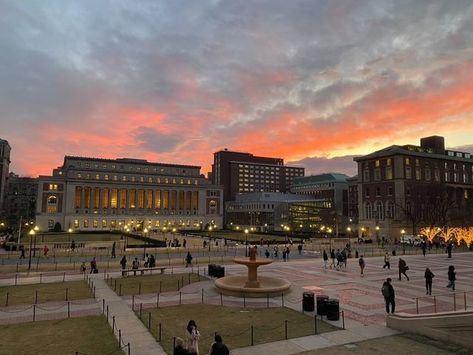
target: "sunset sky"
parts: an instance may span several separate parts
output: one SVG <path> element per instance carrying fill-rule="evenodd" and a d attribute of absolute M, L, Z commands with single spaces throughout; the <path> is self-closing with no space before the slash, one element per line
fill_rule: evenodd
<path fill-rule="evenodd" d="M 73 155 L 110 158 L 124 157 L 148 159 L 152 161 L 201 165 L 204 172 L 208 171 L 215 151 L 223 148 L 285 158 L 286 163 L 305 166 L 306 174 L 333 171 L 355 174 L 353 155 L 365 154 L 392 144 L 418 144 L 420 137 L 437 134 L 445 136 L 447 146 L 473 151 L 473 1 L 439 1 L 261 0 L 136 1 L 0 0 L 0 138 L 7 139 L 12 147 L 11 170 L 22 175 L 50 174 L 53 168 L 62 164 L 64 155 Z"/>

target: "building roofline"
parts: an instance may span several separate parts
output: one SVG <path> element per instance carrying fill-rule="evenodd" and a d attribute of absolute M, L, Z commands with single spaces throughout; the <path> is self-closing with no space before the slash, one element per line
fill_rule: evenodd
<path fill-rule="evenodd" d="M 113 162 L 117 163 L 136 164 L 144 164 L 158 166 L 178 167 L 193 168 L 201 169 L 201 166 L 191 165 L 185 165 L 168 163 L 164 163 L 150 162 L 144 159 L 120 158 L 113 159 L 105 158 L 101 158 L 87 157 L 67 155 L 64 157 L 64 161 L 63 165 L 65 165 L 66 159 L 77 159 L 90 161 Z"/>

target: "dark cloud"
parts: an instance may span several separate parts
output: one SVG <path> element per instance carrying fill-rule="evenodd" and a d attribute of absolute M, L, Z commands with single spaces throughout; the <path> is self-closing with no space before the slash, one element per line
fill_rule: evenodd
<path fill-rule="evenodd" d="M 339 157 L 330 158 L 316 157 L 308 157 L 298 161 L 291 161 L 287 163 L 288 165 L 295 166 L 305 167 L 305 175 L 313 175 L 327 173 L 343 173 L 349 176 L 353 176 L 357 174 L 357 165 L 353 159 L 356 156 L 343 156 Z"/>
<path fill-rule="evenodd" d="M 285 159 L 317 154 L 327 155 L 329 149 L 343 150 L 342 155 L 358 143 L 350 138 L 354 128 L 364 127 L 372 134 L 360 135 L 369 149 L 380 140 L 372 131 L 375 112 L 383 113 L 383 108 L 409 97 L 422 100 L 428 92 L 455 87 L 457 80 L 473 81 L 473 74 L 450 69 L 463 67 L 473 60 L 471 45 L 473 41 L 473 4 L 470 0 L 443 1 L 413 0 L 386 2 L 375 0 L 352 1 L 334 0 L 257 0 L 149 1 L 127 2 L 86 0 L 75 2 L 31 0 L 21 1 L 7 0 L 0 4 L 0 117 L 2 124 L 2 138 L 8 139 L 21 154 L 13 157 L 23 172 L 34 164 L 24 153 L 48 155 L 53 151 L 56 159 L 69 152 L 56 150 L 53 142 L 60 142 L 60 147 L 80 149 L 81 145 L 67 139 L 86 129 L 95 137 L 89 143 L 97 146 L 89 151 L 108 151 L 104 145 L 130 138 L 112 151 L 118 154 L 158 151 L 180 160 L 190 157 L 185 149 L 192 146 L 195 163 L 205 166 L 211 161 L 211 152 L 221 146 L 242 146 L 248 133 L 261 132 L 255 153 L 273 153 L 270 148 L 285 146 Z M 407 131 L 412 135 L 431 129 L 431 120 L 425 120 L 401 129 L 396 126 L 397 118 L 394 114 L 375 124 L 383 128 L 383 140 L 397 138 Z M 461 112 L 447 113 L 435 122 L 448 122 L 452 116 L 470 112 L 464 103 Z M 58 139 L 36 132 L 56 128 Z M 34 139 L 39 142 L 34 151 L 25 148 Z M 416 116 L 418 108 L 398 114 Z M 312 132 L 304 137 L 296 129 Z M 42 173 L 48 172 L 51 167 L 43 167 Z M 164 118 L 149 120 L 154 115 Z M 328 146 L 324 138 L 334 143 Z"/>

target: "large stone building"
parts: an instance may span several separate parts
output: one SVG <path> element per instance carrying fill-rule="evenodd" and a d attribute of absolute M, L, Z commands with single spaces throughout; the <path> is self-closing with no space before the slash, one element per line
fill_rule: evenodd
<path fill-rule="evenodd" d="M 35 217 L 38 182 L 38 178 L 25 177 L 21 177 L 13 173 L 10 173 L 7 180 L 7 186 L 5 198 L 5 213 L 9 225 L 17 225 L 20 220 L 27 221 L 34 221 Z"/>
<path fill-rule="evenodd" d="M 415 234 L 422 227 L 471 224 L 473 219 L 473 158 L 470 153 L 446 150 L 443 137 L 433 136 L 421 139 L 420 146 L 410 145 L 400 146 L 394 145 L 364 156 L 355 158 L 358 165 L 358 178 L 359 234 L 376 239 L 387 237 L 393 240 L 398 240 L 402 233 Z"/>
<path fill-rule="evenodd" d="M 0 139 L 0 216 L 4 215 L 5 211 L 4 210 L 5 193 L 6 187 L 6 182 L 9 174 L 10 156 L 11 148 L 7 140 Z"/>
<path fill-rule="evenodd" d="M 222 188 L 211 184 L 200 172 L 200 166 L 153 163 L 139 159 L 107 159 L 66 156 L 63 165 L 54 170 L 52 176 L 39 176 L 36 223 L 41 230 L 112 230 L 122 229 L 126 224 L 137 230 L 145 228 L 161 230 L 165 228 L 188 229 L 202 229 L 210 225 L 221 228 L 223 211 Z"/>
<path fill-rule="evenodd" d="M 282 158 L 275 158 L 254 156 L 253 154 L 229 151 L 225 150 L 214 153 L 214 163 L 212 166 L 212 175 L 213 183 L 217 185 L 223 185 L 224 189 L 224 201 L 234 201 L 236 194 L 258 192 L 280 192 L 284 193 L 289 192 L 292 180 L 297 177 L 304 176 L 304 168 L 285 166 Z"/>

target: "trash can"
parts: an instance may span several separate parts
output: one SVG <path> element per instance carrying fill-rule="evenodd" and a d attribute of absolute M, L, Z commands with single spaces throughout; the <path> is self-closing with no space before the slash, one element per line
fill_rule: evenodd
<path fill-rule="evenodd" d="M 312 292 L 306 291 L 308 292 L 303 292 L 303 297 L 302 301 L 303 311 L 309 312 L 313 312 L 315 307 L 314 302 L 314 293 Z"/>
<path fill-rule="evenodd" d="M 214 271 L 214 276 L 218 278 L 224 277 L 225 275 L 225 268 L 223 266 L 217 265 L 216 264 Z"/>
<path fill-rule="evenodd" d="M 339 311 L 339 300 L 334 299 L 330 299 L 325 301 L 326 312 L 327 320 L 334 321 L 338 321 L 339 319 L 340 312 Z"/>
<path fill-rule="evenodd" d="M 326 295 L 317 295 L 316 298 L 317 311 L 317 315 L 322 316 L 327 315 L 326 310 L 326 304 L 325 306 L 326 301 L 330 298 Z"/>
<path fill-rule="evenodd" d="M 215 276 L 215 270 L 217 265 L 215 264 L 209 264 L 208 267 L 208 276 Z"/>

